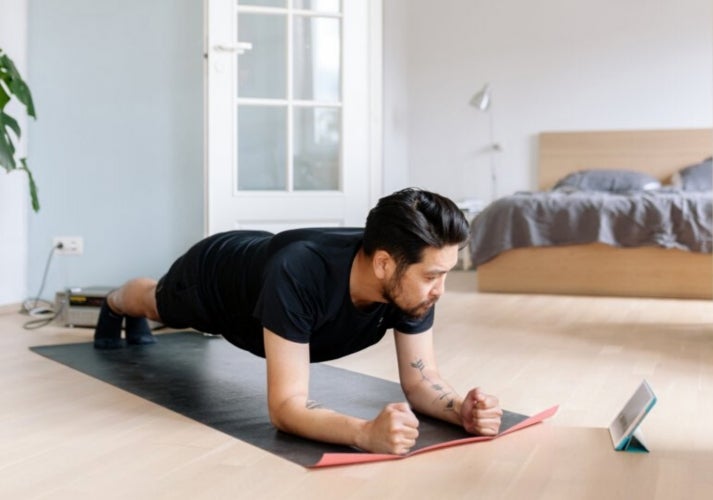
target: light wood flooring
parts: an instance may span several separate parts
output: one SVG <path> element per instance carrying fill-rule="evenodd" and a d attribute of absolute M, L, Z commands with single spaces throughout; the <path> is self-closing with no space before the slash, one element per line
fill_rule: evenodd
<path fill-rule="evenodd" d="M 21 328 L 28 318 L 5 306 L 0 315 L 0 499 L 70 499 L 369 498 L 594 498 L 711 498 L 713 493 L 713 303 L 707 301 L 478 294 L 473 272 L 455 271 L 448 278 L 446 295 L 437 306 L 436 346 L 442 374 L 462 393 L 477 385 L 499 396 L 505 409 L 532 414 L 559 403 L 559 414 L 545 423 L 494 441 L 446 449 L 397 461 L 310 471 L 177 414 L 30 352 L 28 346 L 91 340 L 91 330 L 49 326 L 32 331 Z M 651 454 L 614 453 L 606 428 L 643 377 L 649 381 L 660 399 L 642 427 Z M 379 345 L 331 364 L 397 381 L 393 343 L 389 335 Z"/>

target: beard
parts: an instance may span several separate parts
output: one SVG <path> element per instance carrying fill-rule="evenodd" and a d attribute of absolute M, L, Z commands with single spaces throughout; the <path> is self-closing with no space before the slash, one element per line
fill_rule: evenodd
<path fill-rule="evenodd" d="M 395 307 L 405 315 L 413 319 L 419 319 L 425 316 L 434 305 L 437 299 L 423 301 L 413 306 L 406 306 L 400 301 L 402 293 L 401 280 L 401 275 L 395 274 L 385 285 L 382 291 L 382 296 L 387 302 Z"/>

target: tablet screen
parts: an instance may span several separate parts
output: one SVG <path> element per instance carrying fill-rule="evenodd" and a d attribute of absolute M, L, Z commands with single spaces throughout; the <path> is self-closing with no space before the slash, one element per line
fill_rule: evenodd
<path fill-rule="evenodd" d="M 647 382 L 644 380 L 609 427 L 610 433 L 615 449 L 620 450 L 624 447 L 640 423 L 656 402 L 656 397 Z"/>

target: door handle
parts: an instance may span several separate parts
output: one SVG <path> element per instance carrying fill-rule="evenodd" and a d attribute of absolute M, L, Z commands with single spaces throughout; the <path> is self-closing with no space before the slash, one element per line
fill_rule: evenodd
<path fill-rule="evenodd" d="M 221 52 L 225 52 L 234 53 L 239 55 L 244 54 L 247 50 L 252 50 L 253 46 L 252 43 L 246 42 L 238 42 L 230 44 L 218 44 L 214 46 L 214 50 Z"/>

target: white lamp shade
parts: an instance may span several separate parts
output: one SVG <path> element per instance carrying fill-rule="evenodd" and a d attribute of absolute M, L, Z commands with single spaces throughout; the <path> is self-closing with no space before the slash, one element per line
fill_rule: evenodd
<path fill-rule="evenodd" d="M 476 108 L 481 111 L 486 111 L 489 109 L 491 102 L 491 96 L 490 85 L 486 84 L 483 88 L 473 95 L 469 102 L 470 105 Z"/>

